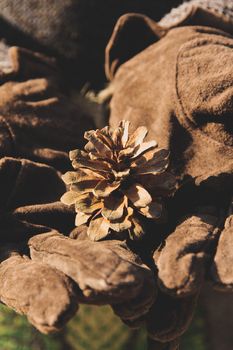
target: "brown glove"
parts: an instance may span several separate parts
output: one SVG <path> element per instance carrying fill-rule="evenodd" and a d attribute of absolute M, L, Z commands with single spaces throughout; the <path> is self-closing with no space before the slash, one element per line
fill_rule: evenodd
<path fill-rule="evenodd" d="M 88 81 L 95 84 L 101 84 L 105 81 L 103 65 L 104 61 L 104 49 L 117 19 L 123 14 L 129 12 L 137 12 L 151 14 L 157 19 L 161 18 L 170 8 L 182 2 L 181 0 L 165 0 L 159 3 L 152 0 L 126 0 L 119 2 L 115 0 L 111 0 L 102 3 L 96 0 L 69 0 L 69 2 L 45 2 L 42 0 L 38 0 L 37 7 L 33 6 L 33 0 L 1 0 L 0 7 L 1 18 L 0 33 L 6 40 L 11 40 L 11 42 L 21 43 L 25 47 L 39 49 L 48 52 L 52 52 L 58 56 L 68 77 L 69 82 L 80 86 Z"/>
<path fill-rule="evenodd" d="M 74 282 L 62 273 L 44 264 L 33 262 L 23 254 L 28 254 L 27 242 L 30 237 L 36 234 L 58 229 L 68 234 L 72 226 L 74 214 L 58 201 L 65 189 L 64 185 L 55 169 L 44 164 L 32 162 L 31 159 L 54 165 L 59 169 L 67 168 L 68 164 L 66 150 L 72 140 L 76 145 L 78 132 L 74 129 L 81 130 L 80 123 L 80 106 L 75 106 L 60 92 L 58 71 L 54 60 L 26 50 L 14 47 L 9 48 L 1 42 L 0 49 L 1 53 L 0 66 L 0 133 L 1 145 L 0 176 L 1 198 L 0 203 L 1 213 L 0 222 L 1 258 L 0 272 L 1 276 L 0 293 L 0 300 L 19 312 L 26 314 L 31 323 L 44 333 L 60 329 L 70 317 L 76 312 L 78 305 L 78 289 Z M 84 118 L 83 126 L 91 124 L 88 119 Z M 20 158 L 10 158 L 14 155 Z M 25 157 L 30 159 L 21 159 Z"/>
<path fill-rule="evenodd" d="M 177 28 L 161 27 L 140 15 L 129 14 L 120 19 L 106 49 L 106 72 L 112 80 L 109 90 L 113 92 L 110 104 L 110 125 L 116 127 L 121 119 L 130 120 L 134 129 L 143 124 L 149 129 L 149 139 L 158 141 L 159 146 L 170 150 L 170 166 L 173 173 L 178 177 L 179 189 L 169 204 L 168 215 L 167 239 L 155 251 L 154 260 L 158 270 L 158 279 L 160 287 L 164 292 L 169 294 L 177 307 L 182 306 L 191 316 L 194 307 L 185 307 L 186 301 L 190 298 L 192 306 L 205 278 L 214 280 L 219 289 L 232 290 L 232 272 L 228 265 L 233 261 L 230 246 L 232 239 L 231 218 L 227 219 L 225 228 L 222 232 L 232 194 L 233 163 L 232 106 L 232 48 L 233 40 L 230 35 L 216 28 L 227 30 L 226 22 L 205 11 L 200 11 L 196 8 L 177 24 Z M 158 300 L 148 315 L 148 333 L 158 341 L 171 340 L 176 335 L 169 331 L 169 321 L 158 319 L 157 323 L 152 321 L 157 318 L 156 308 Z M 140 25 L 143 30 L 143 36 L 150 39 L 140 41 L 140 37 L 134 40 L 132 27 Z M 181 335 L 179 328 L 180 322 L 184 324 L 190 317 L 180 311 L 180 320 L 175 322 L 177 338 Z M 126 37 L 130 47 L 126 54 L 123 43 Z M 169 308 L 170 304 L 164 301 L 159 306 Z M 208 18 L 208 27 L 200 26 Z M 183 299 L 173 299 L 176 295 Z M 146 42 L 149 46 L 145 49 Z"/>
<path fill-rule="evenodd" d="M 73 214 L 59 202 L 54 202 L 65 188 L 56 171 L 49 166 L 22 159 L 8 158 L 1 158 L 0 165 L 1 208 L 0 229 L 0 237 L 1 243 L 0 256 L 1 260 L 0 267 L 0 300 L 20 313 L 26 314 L 30 322 L 41 331 L 45 333 L 59 329 L 76 312 L 78 305 L 78 289 L 72 280 L 57 270 L 45 265 L 41 262 L 33 262 L 24 254 L 28 254 L 27 241 L 33 235 L 44 232 L 49 232 L 56 229 L 61 229 L 65 232 L 69 231 L 70 225 L 73 219 Z"/>
<path fill-rule="evenodd" d="M 232 260 L 231 246 L 232 238 L 232 215 L 228 216 L 224 225 L 224 217 L 228 214 L 222 215 L 213 215 L 213 209 L 211 215 L 208 207 L 208 215 L 202 207 L 202 214 L 195 214 L 182 220 L 173 233 L 170 234 L 166 240 L 164 245 L 157 258 L 157 251 L 154 256 L 158 270 L 159 283 L 162 289 L 174 296 L 183 296 L 192 294 L 199 290 L 205 278 L 212 281 L 216 289 L 223 291 L 232 291 L 233 274 L 230 267 Z M 232 211 L 232 203 L 229 210 L 229 215 Z"/>
<path fill-rule="evenodd" d="M 49 332 L 60 328 L 74 313 L 77 309 L 77 301 L 96 304 L 117 304 L 136 299 L 141 296 L 143 307 L 139 309 L 137 314 L 143 315 L 154 302 L 156 291 L 155 278 L 152 272 L 140 259 L 137 255 L 132 253 L 124 242 L 116 241 L 108 241 L 95 243 L 81 238 L 86 235 L 84 226 L 77 240 L 66 237 L 57 231 L 68 234 L 74 223 L 74 212 L 60 202 L 55 202 L 65 190 L 64 185 L 57 172 L 49 166 L 22 159 L 5 158 L 0 161 L 1 197 L 1 223 L 0 227 L 1 253 L 0 273 L 1 277 L 0 290 L 0 300 L 17 311 L 26 314 L 30 322 L 43 332 Z M 31 236 L 29 243 L 32 261 L 28 258 L 28 240 Z M 151 288 L 144 293 L 145 286 Z"/>
<path fill-rule="evenodd" d="M 81 301 L 86 303 L 99 304 L 114 304 L 135 299 L 144 289 L 145 285 L 151 286 L 151 290 L 144 298 L 145 307 L 148 309 L 154 301 L 155 297 L 155 280 L 151 271 L 147 266 L 142 263 L 137 255 L 132 253 L 124 242 L 113 240 L 109 241 L 93 242 L 88 239 L 78 238 L 77 240 L 68 238 L 55 232 L 33 236 L 29 241 L 30 253 L 33 261 L 41 261 L 62 271 L 74 280 L 78 285 L 82 293 Z M 84 235 L 84 226 L 82 232 Z"/>
<path fill-rule="evenodd" d="M 89 115 L 85 111 L 84 104 L 81 100 L 75 104 L 63 91 L 62 78 L 58 71 L 55 61 L 40 54 L 16 47 L 8 47 L 2 44 L 0 47 L 1 52 L 0 71 L 0 123 L 1 137 L 0 156 L 14 156 L 21 157 L 49 164 L 59 169 L 64 170 L 68 167 L 68 160 L 66 152 L 78 145 L 82 146 L 83 135 L 84 131 L 93 127 L 93 123 Z"/>
<path fill-rule="evenodd" d="M 3 214 L 1 218 L 2 262 L 1 267 L 3 276 L 0 291 L 1 300 L 16 311 L 25 313 L 30 321 L 41 331 L 46 332 L 60 328 L 76 311 L 78 301 L 99 304 L 107 303 L 120 304 L 141 298 L 142 305 L 137 312 L 137 316 L 146 313 L 154 302 L 156 291 L 154 274 L 140 259 L 137 255 L 130 251 L 125 243 L 114 241 L 95 243 L 79 239 L 86 234 L 84 227 L 78 240 L 68 238 L 59 233 L 68 234 L 74 226 L 74 211 L 57 202 L 65 191 L 65 187 L 56 169 L 65 169 L 70 166 L 66 162 L 68 149 L 82 145 L 79 136 L 88 125 L 88 120 L 82 122 L 82 128 L 79 127 L 79 120 L 84 117 L 81 110 L 72 104 L 69 99 L 59 92 L 59 80 L 56 74 L 56 70 L 51 68 L 52 62 L 45 58 L 20 49 L 13 48 L 4 56 L 7 61 L 2 66 L 2 84 L 0 88 L 2 119 L 2 129 L 0 133 L 3 141 L 2 154 L 16 155 L 21 158 L 4 157 L 1 161 L 0 170 L 2 193 L 0 202 Z M 31 236 L 30 247 L 32 261 L 23 254 L 28 255 L 28 240 Z M 15 277 L 21 278 L 21 284 L 15 284 Z M 8 61 L 9 57 L 14 59 L 11 67 Z M 22 76 L 27 80 L 22 82 L 12 80 L 20 80 Z M 51 163 L 55 168 L 43 164 Z M 31 284 L 31 288 L 22 289 Z M 151 288 L 145 291 L 146 285 Z M 22 159 L 23 155 L 30 159 Z"/>

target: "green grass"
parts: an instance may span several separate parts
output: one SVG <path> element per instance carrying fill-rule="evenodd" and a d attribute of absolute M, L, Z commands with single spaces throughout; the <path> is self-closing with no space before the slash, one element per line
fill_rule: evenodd
<path fill-rule="evenodd" d="M 77 315 L 70 321 L 65 329 L 57 334 L 46 336 L 41 334 L 28 323 L 25 317 L 17 315 L 11 310 L 4 306 L 0 306 L 0 349 L 3 350 L 130 350 L 146 350 L 146 335 L 144 330 L 136 331 L 129 330 L 113 313 L 110 307 L 105 306 L 103 307 L 81 306 Z M 205 343 L 204 328 L 204 324 L 201 312 L 199 309 L 189 330 L 183 338 L 182 343 L 181 350 L 206 350 Z"/>

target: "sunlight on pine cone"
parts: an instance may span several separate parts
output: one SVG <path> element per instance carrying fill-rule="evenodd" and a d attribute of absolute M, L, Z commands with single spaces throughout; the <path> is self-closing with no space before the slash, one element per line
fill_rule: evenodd
<path fill-rule="evenodd" d="M 143 223 L 146 218 L 150 220 L 158 220 L 162 214 L 163 206 L 162 198 L 170 196 L 174 193 L 176 181 L 174 176 L 167 171 L 169 163 L 169 152 L 164 149 L 158 149 L 156 141 L 143 142 L 148 132 L 143 126 L 136 129 L 133 133 L 129 133 L 129 121 L 122 121 L 117 128 L 113 130 L 108 127 L 98 130 L 85 131 L 84 138 L 88 140 L 84 150 L 74 150 L 69 153 L 74 171 L 69 171 L 62 176 L 63 181 L 69 186 L 69 191 L 62 196 L 61 201 L 67 205 L 74 205 L 77 213 L 75 223 L 76 227 L 87 223 L 89 237 L 93 240 L 101 240 L 111 233 L 128 233 L 131 239 L 139 239 L 144 233 Z"/>

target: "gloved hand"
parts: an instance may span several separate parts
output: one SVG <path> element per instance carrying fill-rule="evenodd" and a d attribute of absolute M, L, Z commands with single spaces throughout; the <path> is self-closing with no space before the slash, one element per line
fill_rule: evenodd
<path fill-rule="evenodd" d="M 20 313 L 25 313 L 32 324 L 43 332 L 48 332 L 58 329 L 76 312 L 78 305 L 77 299 L 78 289 L 73 281 L 62 273 L 41 263 L 34 263 L 27 257 L 28 253 L 27 242 L 32 235 L 58 229 L 67 234 L 72 226 L 73 213 L 60 203 L 59 199 L 65 188 L 57 172 L 54 168 L 22 158 L 25 157 L 53 165 L 60 169 L 67 169 L 69 165 L 68 157 L 65 151 L 70 147 L 70 142 L 76 145 L 78 141 L 77 137 L 82 131 L 82 126 L 88 128 L 92 126 L 92 122 L 83 116 L 81 107 L 73 103 L 61 91 L 59 84 L 59 75 L 54 60 L 26 50 L 14 47 L 9 48 L 1 42 L 0 49 L 0 108 L 1 116 L 0 124 L 1 154 L 2 158 L 0 162 L 1 194 L 0 204 L 1 208 L 1 265 L 0 269 L 1 279 L 0 295 L 1 301 L 10 306 Z M 18 159 L 4 156 L 18 156 Z M 84 118 L 81 124 L 80 118 Z"/>
<path fill-rule="evenodd" d="M 85 128 L 92 129 L 92 123 L 84 115 L 81 106 L 73 104 L 70 99 L 61 93 L 59 77 L 53 62 L 45 57 L 17 48 L 8 48 L 3 45 L 1 59 L 0 111 L 2 115 L 0 132 L 1 140 L 0 183 L 1 189 L 1 213 L 0 223 L 1 256 L 0 273 L 1 277 L 0 290 L 0 300 L 18 312 L 26 314 L 30 322 L 42 332 L 49 332 L 61 328 L 76 311 L 79 302 L 99 304 L 108 303 L 117 304 L 136 299 L 145 290 L 145 286 L 153 286 L 142 296 L 143 307 L 139 314 L 147 312 L 154 301 L 156 293 L 155 280 L 152 272 L 127 246 L 124 242 L 112 241 L 95 243 L 80 239 L 85 236 L 85 227 L 77 240 L 66 237 L 74 226 L 74 212 L 59 201 L 66 189 L 58 170 L 66 170 L 71 166 L 66 151 L 73 147 L 81 146 Z M 31 257 L 28 247 L 28 240 L 32 237 L 30 243 Z M 76 237 L 76 230 L 71 236 Z"/>
<path fill-rule="evenodd" d="M 27 241 L 32 236 L 44 232 L 49 232 L 58 229 L 68 232 L 74 214 L 59 202 L 54 202 L 65 189 L 56 171 L 49 166 L 33 162 L 28 160 L 5 157 L 0 162 L 1 211 L 0 226 L 0 236 L 1 244 L 0 255 L 1 259 L 0 268 L 0 300 L 20 313 L 26 314 L 30 322 L 41 331 L 45 333 L 59 329 L 76 312 L 78 305 L 78 290 L 73 281 L 62 273 L 40 262 L 33 262 L 28 255 Z"/>
<path fill-rule="evenodd" d="M 153 261 L 151 261 L 151 249 L 157 249 L 164 236 L 169 234 L 176 225 L 176 223 L 190 207 L 185 209 L 179 205 L 174 212 L 168 226 L 164 230 L 165 234 L 158 235 L 157 227 L 148 231 L 148 242 L 144 243 L 151 248 L 143 250 L 144 244 L 139 243 L 134 246 L 116 241 L 106 241 L 94 243 L 82 239 L 85 234 L 84 228 L 77 240 L 67 238 L 52 230 L 35 232 L 30 240 L 31 255 L 34 262 L 41 261 L 62 271 L 78 283 L 77 299 L 84 302 L 99 303 L 108 302 L 114 306 L 114 310 L 128 323 L 132 325 L 145 315 L 153 303 L 155 298 L 156 290 Z M 172 297 L 161 294 L 148 314 L 148 326 L 149 334 L 156 340 L 158 347 L 171 349 L 177 346 L 177 338 L 183 333 L 190 321 L 194 308 L 197 295 L 196 289 L 194 295 L 183 298 L 178 301 Z M 22 212 L 20 221 L 31 223 L 31 218 L 37 217 L 36 225 L 43 225 L 44 215 L 38 217 L 37 213 L 31 215 L 32 208 Z M 117 93 L 123 92 L 119 75 L 118 80 L 114 80 L 115 90 L 112 104 L 117 98 Z M 191 175 L 182 171 L 173 164 L 176 157 L 172 156 L 172 164 L 181 184 L 183 180 L 182 175 Z M 155 134 L 155 125 L 151 125 L 151 118 L 147 117 L 142 124 L 147 124 L 149 130 L 153 130 L 152 138 L 158 139 Z M 195 199 L 192 206 L 196 208 L 203 197 L 202 190 L 192 198 Z M 189 198 L 185 189 L 190 187 L 189 183 L 180 189 L 178 198 Z M 65 233 L 64 227 L 53 227 L 57 219 L 45 225 Z M 129 100 L 132 107 L 133 102 L 137 104 L 143 102 L 138 98 Z M 169 134 L 169 129 L 163 126 L 159 130 L 165 130 L 165 135 L 175 137 Z M 132 116 L 139 115 L 137 108 L 131 108 Z M 164 140 L 164 144 L 159 144 L 166 147 L 169 143 L 165 136 L 160 138 Z M 156 233 L 155 239 L 151 238 L 150 231 L 154 233 L 154 229 Z M 131 118 L 129 111 L 125 108 L 127 115 L 126 120 Z M 122 99 L 122 104 L 127 97 L 126 91 Z M 212 200 L 216 196 L 209 196 L 207 203 Z M 178 147 L 177 151 L 183 153 L 183 149 Z M 142 261 L 146 262 L 151 268 L 150 270 Z M 172 124 L 165 120 L 165 126 Z M 161 248 L 156 255 L 159 259 Z M 134 124 L 135 128 L 139 121 L 135 120 Z M 31 152 L 26 147 L 26 155 Z M 150 103 L 145 104 L 149 111 Z M 98 275 L 94 272 L 97 265 Z M 119 114 L 120 118 L 124 118 L 124 114 Z M 115 103 L 115 108 L 122 107 Z M 194 183 L 195 191 L 198 184 Z M 116 88 L 118 82 L 120 87 L 120 89 Z M 38 235 L 34 235 L 43 232 L 49 232 Z M 166 111 L 161 120 L 167 115 Z M 135 81 L 129 79 L 127 83 Z M 155 317 L 160 317 L 157 322 Z M 125 81 L 123 86 L 127 88 Z M 43 204 L 47 202 L 45 197 Z M 168 113 L 169 119 L 172 114 Z M 177 203 L 175 198 L 173 203 Z M 136 84 L 137 88 L 141 85 Z M 146 80 L 146 84 L 150 82 Z"/>
<path fill-rule="evenodd" d="M 148 329 L 150 333 L 156 334 L 157 341 L 149 340 L 149 349 L 168 349 L 173 350 L 177 349 L 179 336 L 186 330 L 192 318 L 196 303 L 197 295 L 182 299 L 180 302 L 160 292 L 157 296 L 156 276 L 153 273 L 141 260 L 138 254 L 132 252 L 126 242 L 111 240 L 93 242 L 86 236 L 84 227 L 81 227 L 81 232 L 79 232 L 76 239 L 71 239 L 55 232 L 40 234 L 33 237 L 29 240 L 30 254 L 32 261 L 37 262 L 42 262 L 61 271 L 77 283 L 81 294 L 77 295 L 80 303 L 87 303 L 97 305 L 110 304 L 115 312 L 129 327 L 137 328 L 143 325 L 146 319 L 149 325 Z"/>
<path fill-rule="evenodd" d="M 132 251 L 124 242 L 113 241 L 109 242 L 90 243 L 85 241 L 79 242 L 61 236 L 58 232 L 67 233 L 73 224 L 72 213 L 66 211 L 62 205 L 54 202 L 59 199 L 63 187 L 58 180 L 50 179 L 49 171 L 57 175 L 54 169 L 21 159 L 23 157 L 38 162 L 46 163 L 62 171 L 67 170 L 69 164 L 66 151 L 81 146 L 83 130 L 92 128 L 90 120 L 83 115 L 83 106 L 75 105 L 62 92 L 61 78 L 53 60 L 20 48 L 9 48 L 4 44 L 1 44 L 1 85 L 0 89 L 1 101 L 0 107 L 1 115 L 1 156 L 19 157 L 19 159 L 3 158 L 2 172 L 4 186 L 10 192 L 17 189 L 17 200 L 13 197 L 8 208 L 8 199 L 3 202 L 2 233 L 2 262 L 1 266 L 2 276 L 1 300 L 19 312 L 25 313 L 30 321 L 43 332 L 49 332 L 60 328 L 73 314 L 77 308 L 77 300 L 96 304 L 108 302 L 113 305 L 114 311 L 128 324 L 132 326 L 139 325 L 156 298 L 156 287 L 153 266 L 152 270 L 142 262 L 137 253 Z M 30 246 L 33 261 L 28 258 L 27 242 L 31 235 Z M 64 295 L 64 300 L 57 305 L 56 295 Z M 15 279 L 21 276 L 22 283 L 15 288 Z M 51 257 L 50 248 L 55 245 L 56 250 Z M 102 278 L 95 271 L 95 264 L 101 272 Z M 40 250 L 46 243 L 43 259 Z M 45 182 L 50 185 L 44 188 L 45 192 L 40 189 Z M 46 169 L 44 179 L 41 175 L 41 170 Z M 64 264 L 64 249 L 68 258 Z M 84 230 L 79 239 L 86 234 Z M 17 179 L 23 174 L 22 181 Z M 49 264 L 57 268 L 48 268 Z M 25 285 L 32 287 L 25 290 Z M 36 292 L 43 290 L 44 294 Z M 65 273 L 58 273 L 59 269 Z"/>
<path fill-rule="evenodd" d="M 103 70 L 104 58 L 104 49 L 111 33 L 113 27 L 117 19 L 123 14 L 129 12 L 138 12 L 153 15 L 155 19 L 159 19 L 164 14 L 174 6 L 182 2 L 182 0 L 164 0 L 161 4 L 152 0 L 125 0 L 121 2 L 115 0 L 111 0 L 101 3 L 95 0 L 69 0 L 69 2 L 45 2 L 42 0 L 38 0 L 38 8 L 34 6 L 33 0 L 1 0 L 0 5 L 1 21 L 0 25 L 1 29 L 0 33 L 5 39 L 31 49 L 38 50 L 38 46 L 44 52 L 53 52 L 58 58 L 62 67 L 65 71 L 70 84 L 81 86 L 87 82 L 93 83 L 97 86 L 105 82 L 104 69 Z"/>
<path fill-rule="evenodd" d="M 194 306 L 190 307 L 185 305 L 194 305 L 205 279 L 212 280 L 215 288 L 231 291 L 233 278 L 231 266 L 233 257 L 230 247 L 232 242 L 232 215 L 228 218 L 228 211 L 232 195 L 233 161 L 232 108 L 232 48 L 233 40 L 229 34 L 219 29 L 227 30 L 230 26 L 228 22 L 213 13 L 194 7 L 181 21 L 176 23 L 176 28 L 162 27 L 142 15 L 131 14 L 121 17 L 106 50 L 106 71 L 111 81 L 109 89 L 112 93 L 110 104 L 110 125 L 116 127 L 121 119 L 129 120 L 134 129 L 144 124 L 149 130 L 148 141 L 154 139 L 158 141 L 159 146 L 170 150 L 170 168 L 177 178 L 179 186 L 174 198 L 168 203 L 168 222 L 165 231 L 166 238 L 154 249 L 153 259 L 158 271 L 158 283 L 163 295 L 160 302 L 158 298 L 148 314 L 147 326 L 150 337 L 160 342 L 171 341 L 181 335 L 185 328 L 180 331 L 180 322 L 191 317 Z M 172 332 L 174 309 L 179 308 L 179 317 Z M 135 29 L 141 27 L 142 39 L 133 37 Z M 130 47 L 126 49 L 124 45 L 125 41 Z M 154 237 L 158 233 L 155 226 Z M 150 242 L 152 248 L 154 243 L 152 238 Z"/>
<path fill-rule="evenodd" d="M 64 80 L 59 71 L 54 59 L 42 55 L 25 49 L 14 47 L 8 47 L 1 42 L 0 47 L 1 56 L 0 63 L 0 123 L 1 135 L 0 156 L 7 156 L 20 157 L 49 164 L 60 170 L 66 170 L 69 166 L 69 160 L 66 153 L 73 147 L 82 146 L 83 134 L 85 130 L 92 128 L 94 124 L 90 116 L 87 111 L 84 100 L 78 99 L 74 102 L 65 92 Z"/>
<path fill-rule="evenodd" d="M 0 300 L 18 312 L 26 314 L 30 322 L 41 331 L 46 333 L 61 328 L 75 312 L 78 306 L 78 302 L 97 304 L 117 304 L 125 302 L 131 303 L 142 294 L 143 308 L 137 312 L 142 314 L 148 311 L 154 301 L 156 292 L 155 279 L 152 272 L 140 259 L 137 255 L 130 251 L 125 242 L 116 241 L 92 242 L 85 239 L 85 227 L 81 228 L 77 240 L 66 237 L 62 234 L 68 234 L 74 222 L 74 212 L 60 202 L 55 202 L 65 190 L 64 185 L 57 172 L 52 167 L 27 160 L 4 157 L 0 162 L 1 196 L 1 213 L 0 238 L 1 242 L 0 287 Z M 30 255 L 28 249 L 28 239 L 30 248 Z M 149 290 L 145 290 L 146 285 Z"/>

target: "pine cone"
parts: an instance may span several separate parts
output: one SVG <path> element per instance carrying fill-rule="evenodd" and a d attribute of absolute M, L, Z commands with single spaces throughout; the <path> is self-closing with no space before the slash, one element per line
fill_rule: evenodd
<path fill-rule="evenodd" d="M 108 127 L 98 130 L 87 131 L 84 136 L 88 141 L 85 147 L 85 151 L 75 150 L 70 152 L 70 157 L 74 171 L 68 172 L 62 176 L 64 182 L 70 186 L 70 190 L 62 196 L 61 201 L 67 205 L 74 205 L 77 213 L 75 224 L 78 226 L 89 223 L 88 234 L 91 239 L 97 241 L 104 238 L 111 233 L 128 232 L 131 239 L 138 239 L 144 234 L 143 217 L 154 220 L 160 218 L 163 208 L 161 197 L 171 196 L 175 189 L 175 177 L 167 171 L 169 151 L 162 149 L 157 149 L 156 141 L 143 142 L 147 132 L 146 127 L 140 127 L 129 135 L 129 121 L 122 121 L 116 129 L 112 130 Z"/>

